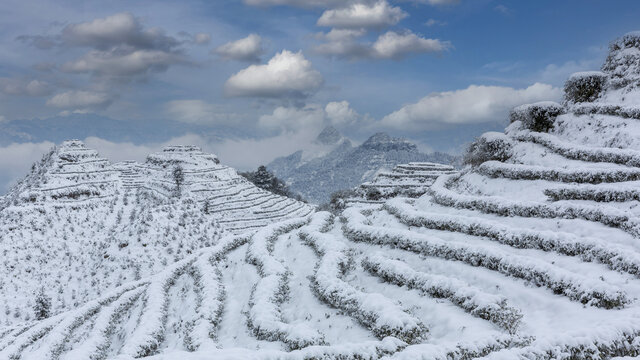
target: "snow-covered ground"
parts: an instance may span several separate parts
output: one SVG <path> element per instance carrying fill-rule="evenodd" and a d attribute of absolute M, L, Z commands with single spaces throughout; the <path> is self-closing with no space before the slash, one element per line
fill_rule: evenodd
<path fill-rule="evenodd" d="M 220 164 L 214 155 L 204 153 L 195 147 L 175 146 L 150 156 L 145 163 L 128 162 L 112 164 L 79 141 L 67 141 L 54 149 L 32 168 L 32 172 L 0 201 L 0 289 L 0 324 L 4 326 L 34 320 L 33 310 L 35 295 L 42 288 L 52 301 L 51 313 L 55 314 L 77 307 L 120 285 L 152 275 L 202 248 L 214 246 L 223 235 L 249 232 L 276 221 L 303 216 L 311 212 L 311 207 L 303 203 L 267 192 L 248 182 L 233 169 Z M 184 176 L 179 191 L 172 172 L 179 166 Z"/>
<path fill-rule="evenodd" d="M 165 200 L 147 213 L 129 204 L 149 201 L 145 195 L 99 199 L 122 181 L 104 162 L 96 160 L 77 173 L 84 181 L 72 206 L 60 204 L 63 197 L 44 194 L 45 175 L 26 181 L 4 209 L 5 251 L 18 250 L 16 259 L 4 263 L 3 294 L 18 294 L 18 286 L 33 286 L 32 272 L 54 274 L 44 284 L 68 286 L 64 276 L 116 257 L 120 236 L 94 244 L 88 241 L 112 228 L 119 208 L 124 208 L 122 217 L 145 218 L 147 232 L 132 230 L 124 249 L 138 249 L 126 260 L 162 259 L 168 248 L 175 252 L 161 270 L 131 270 L 124 260 L 114 263 L 134 272 L 107 289 L 89 293 L 72 309 L 39 321 L 11 321 L 0 329 L 0 358 L 47 359 L 151 358 L 158 359 L 476 359 L 626 359 L 640 356 L 640 235 L 639 216 L 640 146 L 633 131 L 639 119 L 601 107 L 603 102 L 636 105 L 640 66 L 629 66 L 630 59 L 640 64 L 640 34 L 632 34 L 614 44 L 603 73 L 583 73 L 572 77 L 566 104 L 540 103 L 518 108 L 505 134 L 486 134 L 473 149 L 472 164 L 459 173 L 442 174 L 417 198 L 395 197 L 379 203 L 355 203 L 339 214 L 311 211 L 287 212 L 268 200 L 261 204 L 256 189 L 236 189 L 214 196 L 214 182 L 200 164 L 184 160 L 184 192 L 205 192 L 180 202 Z M 241 218 L 245 200 L 261 208 L 252 214 L 289 214 L 234 235 L 228 230 L 206 238 L 211 243 L 191 242 L 233 217 L 201 222 L 195 211 L 208 198 L 208 212 L 221 207 Z M 152 157 L 146 165 L 126 164 L 120 166 L 144 175 L 144 185 L 161 193 L 172 190 L 170 173 L 159 169 L 176 158 L 203 159 L 197 149 L 174 148 Z M 75 256 L 62 258 L 59 278 L 52 265 L 42 270 L 45 252 L 56 258 L 67 250 Z M 106 204 L 87 217 L 87 207 L 74 212 L 80 201 Z M 89 263 L 80 250 L 102 246 Z M 603 85 L 581 96 L 579 83 Z M 106 224 L 92 232 L 78 223 L 96 224 L 96 216 Z M 66 234 L 68 241 L 44 241 Z M 590 101 L 578 103 L 573 100 L 588 96 Z M 617 137 L 625 128 L 629 137 Z M 611 63 L 623 59 L 619 67 Z"/>

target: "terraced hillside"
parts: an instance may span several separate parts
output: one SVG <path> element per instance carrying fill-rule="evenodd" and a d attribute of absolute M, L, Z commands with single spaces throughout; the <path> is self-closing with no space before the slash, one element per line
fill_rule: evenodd
<path fill-rule="evenodd" d="M 156 275 L 123 285 L 71 311 L 36 322 L 27 322 L 0 328 L 0 358 L 48 359 L 129 358 L 145 357 L 193 359 L 233 358 L 288 359 L 605 359 L 640 356 L 640 252 L 638 218 L 638 171 L 640 122 L 632 116 L 640 71 L 640 34 L 630 34 L 614 42 L 603 72 L 575 74 L 567 83 L 565 104 L 541 103 L 516 108 L 505 133 L 487 133 L 476 141 L 466 158 L 470 165 L 460 173 L 440 176 L 423 196 L 416 199 L 397 197 L 380 204 L 354 205 L 336 216 L 322 211 L 262 227 L 254 234 L 222 237 L 216 245 L 195 251 Z"/>
<path fill-rule="evenodd" d="M 159 153 L 150 155 L 145 163 L 126 162 L 113 165 L 79 141 L 67 141 L 46 154 L 41 162 L 34 164 L 32 172 L 2 199 L 0 210 L 0 248 L 2 252 L 0 269 L 0 324 L 7 325 L 33 320 L 36 294 L 42 289 L 51 302 L 50 313 L 55 314 L 74 308 L 120 285 L 152 275 L 204 247 L 215 245 L 223 235 L 249 232 L 276 221 L 308 215 L 311 210 L 306 204 L 261 190 L 245 180 L 232 169 L 219 163 L 217 158 L 194 147 L 169 147 Z M 179 168 L 183 174 L 178 187 L 174 171 Z"/>
<path fill-rule="evenodd" d="M 384 199 L 402 196 L 403 197 L 418 197 L 425 194 L 429 188 L 440 175 L 452 174 L 456 172 L 453 166 L 435 163 L 423 162 L 412 162 L 410 163 L 397 165 L 391 172 L 381 172 L 377 174 L 373 181 L 364 183 L 360 185 L 356 192 L 363 199 L 371 201 L 381 201 Z"/>

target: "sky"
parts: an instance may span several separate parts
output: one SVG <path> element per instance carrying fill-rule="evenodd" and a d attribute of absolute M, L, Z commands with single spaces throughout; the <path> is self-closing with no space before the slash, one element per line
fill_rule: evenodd
<path fill-rule="evenodd" d="M 561 101 L 563 82 L 573 72 L 598 69 L 606 56 L 608 44 L 617 37 L 639 28 L 640 1 L 607 0 L 528 1 L 512 0 L 172 0 L 121 0 L 99 1 L 57 0 L 3 0 L 0 4 L 0 125 L 18 126 L 30 119 L 45 119 L 45 130 L 55 126 L 64 133 L 65 117 L 84 118 L 83 127 L 90 130 L 97 115 L 126 134 L 128 126 L 156 131 L 170 121 L 179 124 L 159 137 L 150 140 L 138 135 L 104 138 L 96 130 L 84 140 L 112 160 L 138 159 L 168 143 L 193 143 L 219 155 L 222 162 L 244 170 L 305 147 L 326 125 L 332 125 L 358 143 L 379 130 L 411 139 L 424 151 L 461 152 L 468 142 L 485 131 L 504 129 L 509 109 L 520 104 L 546 100 Z M 0 189 L 25 174 L 30 164 L 58 140 L 23 135 L 0 148 Z"/>

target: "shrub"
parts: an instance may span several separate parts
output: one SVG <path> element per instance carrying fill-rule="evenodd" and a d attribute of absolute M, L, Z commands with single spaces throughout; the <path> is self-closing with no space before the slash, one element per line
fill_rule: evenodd
<path fill-rule="evenodd" d="M 565 95 L 565 101 L 575 103 L 582 102 L 592 102 L 598 98 L 604 88 L 607 81 L 607 75 L 601 72 L 580 72 L 572 75 L 569 78 L 565 83 L 564 89 Z"/>
<path fill-rule="evenodd" d="M 611 43 L 608 56 L 602 67 L 602 71 L 610 75 L 610 79 L 611 85 L 618 88 L 626 86 L 631 83 L 637 82 L 640 76 L 640 66 L 638 60 L 639 57 L 637 49 L 640 49 L 640 32 L 631 32 L 623 36 Z"/>
<path fill-rule="evenodd" d="M 498 161 L 505 161 L 511 157 L 512 143 L 510 139 L 504 134 L 496 132 L 487 132 L 475 140 L 468 148 L 466 153 L 463 158 L 463 162 L 468 165 L 477 166 L 487 161 L 493 160 Z"/>
<path fill-rule="evenodd" d="M 547 132 L 552 128 L 553 128 L 556 117 L 563 113 L 563 107 L 557 103 L 548 101 L 531 104 L 522 105 L 513 109 L 510 114 L 510 120 L 512 123 L 516 121 L 521 121 L 524 126 L 532 131 L 541 132 Z"/>

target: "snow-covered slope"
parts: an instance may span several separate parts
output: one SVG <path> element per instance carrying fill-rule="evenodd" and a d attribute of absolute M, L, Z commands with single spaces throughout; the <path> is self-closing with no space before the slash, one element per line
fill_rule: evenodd
<path fill-rule="evenodd" d="M 351 206 L 338 216 L 320 212 L 262 227 L 254 234 L 222 237 L 215 246 L 199 249 L 156 275 L 125 284 L 73 310 L 39 322 L 25 322 L 0 329 L 0 358 L 50 359 L 131 358 L 152 355 L 159 359 L 378 359 L 608 359 L 639 356 L 640 351 L 640 229 L 638 222 L 640 149 L 633 134 L 640 134 L 638 118 L 600 113 L 604 106 L 620 106 L 613 93 L 635 96 L 637 82 L 617 81 L 607 71 L 602 89 L 593 92 L 594 74 L 577 75 L 568 83 L 566 104 L 542 103 L 516 108 L 506 133 L 488 133 L 477 141 L 467 159 L 472 165 L 460 173 L 440 176 L 424 196 L 417 199 L 395 198 L 380 204 Z M 634 103 L 624 100 L 625 109 L 634 109 Z"/>
<path fill-rule="evenodd" d="M 41 287 L 52 300 L 52 312 L 56 313 L 74 308 L 122 284 L 154 274 L 201 248 L 215 245 L 222 235 L 251 231 L 276 221 L 307 215 L 312 209 L 305 204 L 264 191 L 251 184 L 229 167 L 220 164 L 214 155 L 204 153 L 195 147 L 174 146 L 152 155 L 142 164 L 132 162 L 112 164 L 79 141 L 68 141 L 55 148 L 36 164 L 29 175 L 4 197 L 0 211 L 0 249 L 2 256 L 0 267 L 0 324 L 10 324 L 32 319 L 35 294 Z M 178 192 L 172 172 L 179 166 L 182 170 L 184 179 Z"/>
<path fill-rule="evenodd" d="M 278 158 L 267 166 L 277 176 L 286 182 L 292 190 L 299 193 L 305 198 L 316 203 L 323 203 L 328 201 L 332 193 L 341 190 L 353 188 L 364 182 L 372 180 L 379 172 L 391 169 L 397 165 L 410 162 L 429 161 L 449 164 L 455 162 L 456 158 L 447 154 L 440 153 L 424 154 L 419 152 L 416 145 L 403 139 L 391 137 L 383 133 L 375 134 L 362 144 L 355 147 L 334 128 L 328 127 L 322 131 L 311 148 L 304 151 L 299 151 L 286 157 Z"/>
<path fill-rule="evenodd" d="M 380 202 L 384 199 L 395 197 L 418 197 L 425 194 L 429 188 L 439 176 L 456 173 L 454 166 L 425 162 L 413 162 L 411 163 L 397 165 L 391 172 L 379 172 L 372 181 L 361 184 L 356 190 L 359 198 L 367 201 Z"/>

